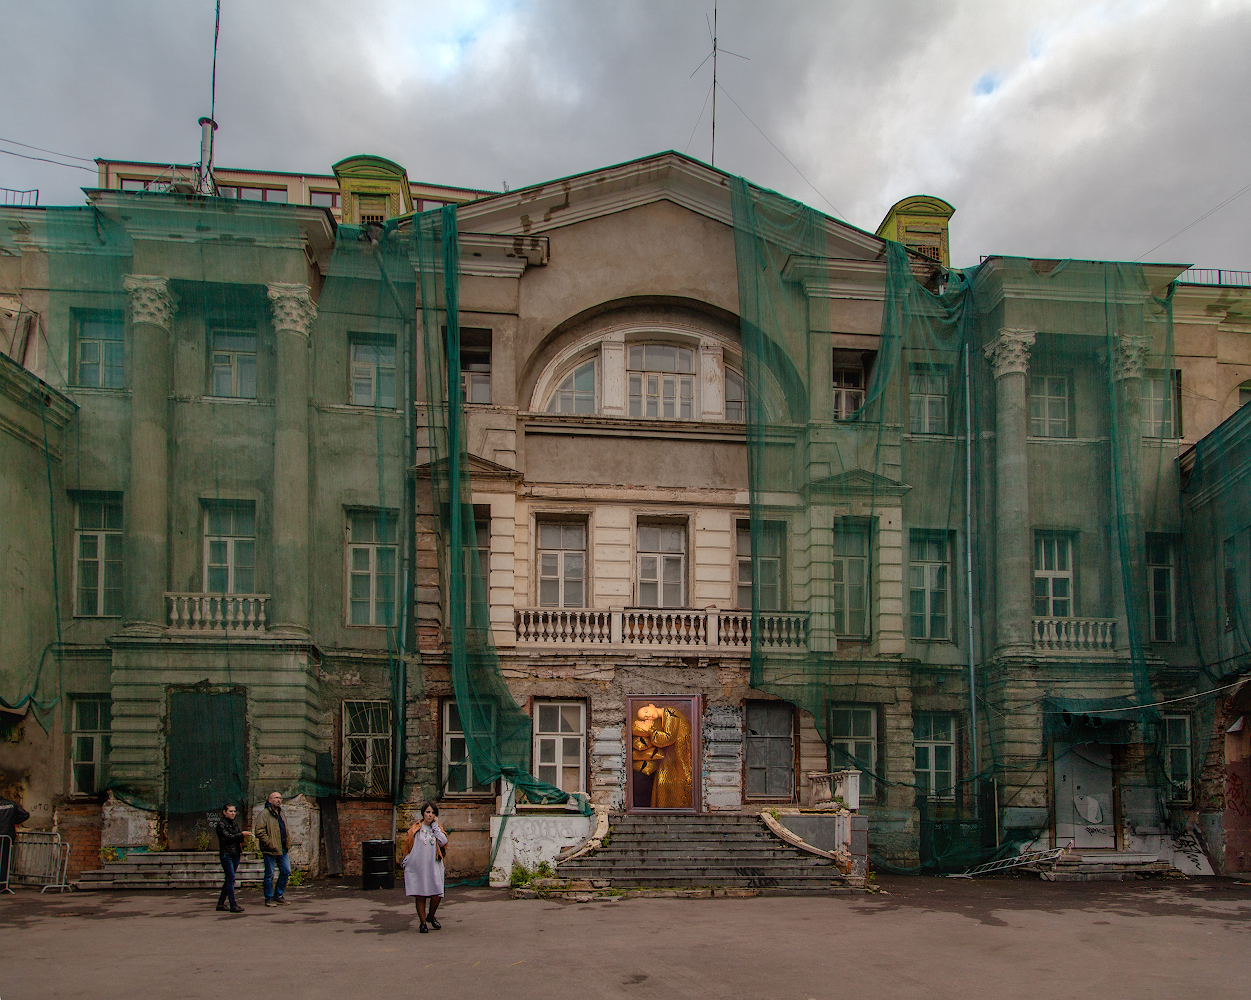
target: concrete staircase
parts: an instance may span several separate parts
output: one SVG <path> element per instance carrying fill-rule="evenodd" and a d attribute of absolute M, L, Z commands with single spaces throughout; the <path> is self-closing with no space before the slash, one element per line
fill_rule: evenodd
<path fill-rule="evenodd" d="M 656 815 L 625 815 L 613 822 L 605 845 L 589 854 L 559 864 L 558 873 L 562 879 L 593 880 L 596 886 L 605 884 L 615 890 L 634 888 L 685 888 L 695 887 L 798 891 L 850 890 L 853 885 L 830 860 L 793 847 L 774 836 L 756 816 L 726 815 L 668 816 Z"/>
<path fill-rule="evenodd" d="M 168 852 L 135 852 L 118 861 L 106 863 L 100 870 L 83 872 L 73 886 L 80 891 L 112 889 L 203 889 L 220 887 L 223 874 L 218 854 L 213 852 Z M 236 872 L 236 887 L 261 884 L 264 874 L 263 862 L 245 854 Z"/>

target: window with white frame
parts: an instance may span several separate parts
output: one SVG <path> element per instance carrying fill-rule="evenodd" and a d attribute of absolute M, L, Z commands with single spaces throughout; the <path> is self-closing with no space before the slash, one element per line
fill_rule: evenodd
<path fill-rule="evenodd" d="M 216 397 L 256 399 L 257 395 L 257 337 L 254 331 L 240 330 L 214 330 L 211 335 L 212 344 L 211 357 L 211 395 Z"/>
<path fill-rule="evenodd" d="M 111 698 L 107 695 L 74 696 L 71 701 L 71 792 L 77 795 L 95 795 L 101 793 L 107 785 L 109 756 L 111 748 Z"/>
<path fill-rule="evenodd" d="M 122 498 L 117 494 L 82 494 L 76 504 L 75 564 L 75 615 L 82 617 L 115 617 L 122 615 L 122 569 L 123 565 Z"/>
<path fill-rule="evenodd" d="M 860 790 L 863 799 L 872 799 L 876 794 L 875 776 L 878 771 L 877 710 L 873 706 L 850 704 L 832 705 L 830 717 L 829 760 L 831 770 L 856 769 L 861 771 Z"/>
<path fill-rule="evenodd" d="M 396 348 L 394 336 L 355 334 L 350 337 L 350 354 L 351 404 L 358 406 L 392 409 L 396 408 Z"/>
<path fill-rule="evenodd" d="M 833 369 L 833 418 L 837 420 L 848 418 L 864 404 L 865 394 L 865 375 L 862 367 L 850 367 L 836 363 Z"/>
<path fill-rule="evenodd" d="M 491 794 L 492 784 L 481 784 L 475 778 L 469 752 L 468 743 L 457 703 L 450 699 L 443 702 L 443 765 L 444 795 L 476 795 Z M 491 713 L 488 720 L 493 732 L 494 726 L 493 708 L 489 707 L 482 711 Z"/>
<path fill-rule="evenodd" d="M 1165 535 L 1148 535 L 1146 548 L 1151 630 L 1152 641 L 1162 642 L 1175 640 L 1175 579 L 1174 564 L 1175 552 L 1174 539 Z"/>
<path fill-rule="evenodd" d="M 916 792 L 933 798 L 944 799 L 954 798 L 955 792 L 954 776 L 955 768 L 955 731 L 954 716 L 944 713 L 919 713 L 914 720 L 914 773 Z"/>
<path fill-rule="evenodd" d="M 491 329 L 461 328 L 460 333 L 462 397 L 466 404 L 491 404 L 491 359 L 492 333 Z"/>
<path fill-rule="evenodd" d="M 860 524 L 836 524 L 832 542 L 831 573 L 831 604 L 834 620 L 835 634 L 853 637 L 866 637 L 868 633 L 868 529 Z"/>
<path fill-rule="evenodd" d="M 914 365 L 911 370 L 909 392 L 910 421 L 909 426 L 910 433 L 920 435 L 939 435 L 949 433 L 948 412 L 950 393 L 950 370 L 946 366 L 930 365 Z"/>
<path fill-rule="evenodd" d="M 256 548 L 255 503 L 248 501 L 204 501 L 204 587 L 207 594 L 246 594 L 255 592 Z"/>
<path fill-rule="evenodd" d="M 745 794 L 747 798 L 791 799 L 793 793 L 795 761 L 794 744 L 794 707 L 787 702 L 748 701 L 745 715 Z"/>
<path fill-rule="evenodd" d="M 1240 384 L 1239 389 L 1239 407 L 1246 405 L 1251 402 L 1251 379 Z"/>
<path fill-rule="evenodd" d="M 948 640 L 950 636 L 949 588 L 950 566 L 950 541 L 948 532 L 918 531 L 909 533 L 909 638 L 924 640 Z"/>
<path fill-rule="evenodd" d="M 1067 618 L 1073 615 L 1074 578 L 1072 556 L 1072 540 L 1070 536 L 1058 533 L 1035 532 L 1033 612 L 1035 617 Z"/>
<path fill-rule="evenodd" d="M 347 548 L 349 605 L 348 624 L 356 626 L 392 626 L 396 624 L 397 538 L 398 516 L 394 511 L 357 510 L 347 513 Z"/>
<path fill-rule="evenodd" d="M 467 600 L 471 603 L 476 595 L 482 601 L 488 601 L 490 582 L 490 542 L 491 522 L 489 505 L 475 505 L 473 509 L 474 523 L 474 547 L 466 552 L 466 592 Z M 474 577 L 477 573 L 477 582 L 481 587 L 480 591 L 476 590 Z"/>
<path fill-rule="evenodd" d="M 1070 423 L 1071 385 L 1068 376 L 1031 376 L 1029 388 L 1030 424 L 1029 434 L 1034 437 L 1048 437 L 1063 438 L 1071 436 Z"/>
<path fill-rule="evenodd" d="M 1178 438 L 1182 437 L 1181 420 L 1181 371 L 1149 371 L 1142 381 L 1141 401 L 1142 435 L 1153 438 Z"/>
<path fill-rule="evenodd" d="M 83 319 L 78 326 L 78 385 L 83 387 L 124 388 L 124 323 L 120 317 Z"/>
<path fill-rule="evenodd" d="M 586 749 L 585 706 L 580 702 L 558 701 L 537 701 L 534 705 L 535 720 L 533 752 L 536 778 L 569 793 L 586 793 L 585 771 Z"/>
<path fill-rule="evenodd" d="M 755 562 L 752 561 L 750 521 L 739 521 L 737 527 L 737 576 L 736 607 L 750 611 L 752 607 L 752 583 L 758 584 L 760 612 L 773 612 L 782 610 L 782 575 L 785 522 L 762 522 Z"/>
<path fill-rule="evenodd" d="M 586 606 L 586 527 L 584 523 L 539 521 L 538 526 L 538 540 L 537 553 L 539 606 L 544 607 L 581 608 Z"/>
<path fill-rule="evenodd" d="M 684 525 L 639 523 L 637 530 L 637 566 L 638 570 L 637 587 L 638 606 L 645 608 L 679 608 L 685 606 L 686 558 L 686 529 Z"/>
<path fill-rule="evenodd" d="M 628 413 L 632 417 L 656 417 L 666 419 L 693 419 L 695 415 L 695 380 L 694 353 L 691 349 L 662 344 L 637 344 L 629 347 L 627 368 L 629 403 Z"/>
<path fill-rule="evenodd" d="M 391 791 L 393 759 L 392 752 L 392 704 L 388 701 L 343 701 L 342 706 L 343 734 L 342 765 L 343 793 L 345 797 L 381 798 L 389 796 Z"/>
<path fill-rule="evenodd" d="M 724 380 L 725 388 L 725 421 L 730 422 L 742 422 L 746 420 L 746 391 L 744 377 L 732 369 L 726 367 Z"/>
<path fill-rule="evenodd" d="M 584 414 L 593 414 L 597 412 L 596 388 L 596 361 L 592 359 L 579 364 L 562 380 L 553 394 L 547 406 L 547 413 Z"/>
<path fill-rule="evenodd" d="M 1190 718 L 1184 715 L 1167 715 L 1162 717 L 1161 722 L 1164 732 L 1164 743 L 1163 747 L 1164 765 L 1171 792 L 1170 797 L 1172 801 L 1189 801 L 1191 797 L 1192 772 Z"/>

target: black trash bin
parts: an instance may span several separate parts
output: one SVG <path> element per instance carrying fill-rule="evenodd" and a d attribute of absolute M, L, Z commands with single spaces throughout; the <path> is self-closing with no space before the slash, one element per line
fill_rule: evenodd
<path fill-rule="evenodd" d="M 391 840 L 371 840 L 362 842 L 362 890 L 381 889 L 393 889 L 395 884 L 395 843 Z"/>

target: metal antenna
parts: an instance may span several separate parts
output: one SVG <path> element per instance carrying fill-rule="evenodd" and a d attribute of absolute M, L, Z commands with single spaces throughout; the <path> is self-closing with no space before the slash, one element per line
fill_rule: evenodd
<path fill-rule="evenodd" d="M 717 64 L 718 54 L 722 52 L 750 62 L 750 58 L 728 50 L 721 50 L 718 43 L 717 32 L 717 8 L 714 4 L 714 15 L 710 25 L 706 19 L 712 45 L 712 50 L 701 62 L 691 74 L 691 79 L 711 57 L 713 64 L 713 81 L 711 90 L 712 98 L 712 124 L 711 165 L 715 166 L 716 101 L 717 81 Z"/>

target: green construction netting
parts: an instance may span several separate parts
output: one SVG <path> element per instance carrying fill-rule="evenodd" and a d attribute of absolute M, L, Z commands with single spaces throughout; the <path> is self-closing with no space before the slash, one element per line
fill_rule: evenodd
<path fill-rule="evenodd" d="M 1049 756 L 1094 740 L 1116 745 L 1126 812 L 1140 826 L 1177 826 L 1191 787 L 1158 702 L 1211 690 L 1213 677 L 1187 669 L 1182 646 L 1196 630 L 1187 605 L 1177 458 L 1180 393 L 1174 356 L 1171 286 L 1151 289 L 1140 264 L 990 258 L 976 268 L 949 271 L 890 242 L 877 265 L 840 260 L 835 225 L 811 208 L 735 179 L 731 194 L 747 384 L 753 599 L 752 685 L 810 712 L 836 766 L 857 766 L 870 808 L 898 828 L 920 807 L 922 867 L 959 870 L 1000 850 L 1005 835 L 1030 839 L 1066 817 L 1046 799 Z M 897 690 L 924 687 L 938 719 L 914 715 L 915 760 L 881 758 L 903 734 L 881 735 L 884 719 L 868 706 L 896 701 Z M 1196 777 L 1206 756 L 1214 701 L 1209 697 L 1174 703 L 1188 716 Z M 881 275 L 881 326 L 846 289 L 870 272 Z M 761 588 L 761 577 L 784 552 L 793 602 L 782 608 L 777 587 Z M 881 831 L 870 836 L 885 862 L 908 854 L 905 838 Z M 1032 831 L 1004 831 L 999 822 L 1035 806 Z M 955 742 L 955 757 L 936 758 L 942 737 Z M 961 732 L 933 733 L 953 712 Z M 969 675 L 976 676 L 976 713 L 969 712 Z"/>
<path fill-rule="evenodd" d="M 459 238 L 455 205 L 415 216 L 412 236 L 419 281 L 425 388 L 426 444 L 431 490 L 430 500 L 437 531 L 450 677 L 475 783 L 489 785 L 502 778 L 511 784 L 519 796 L 532 804 L 568 802 L 571 795 L 531 775 L 532 719 L 515 701 L 503 676 L 492 636 L 487 584 L 479 558 L 469 469 L 462 393 L 459 312 Z M 591 813 L 586 797 L 578 794 L 576 804 L 585 815 Z"/>

